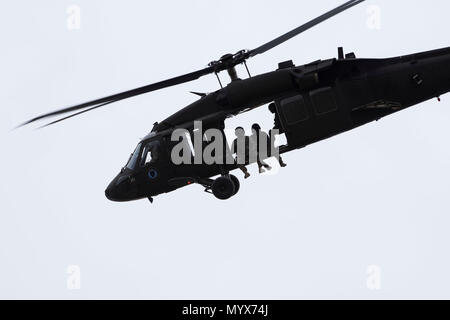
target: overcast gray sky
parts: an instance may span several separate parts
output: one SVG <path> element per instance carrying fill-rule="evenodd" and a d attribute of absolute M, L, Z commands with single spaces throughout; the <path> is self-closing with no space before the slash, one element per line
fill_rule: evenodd
<path fill-rule="evenodd" d="M 219 87 L 213 75 L 187 84 L 123 101 L 43 130 L 24 128 L 10 132 L 11 128 L 36 114 L 143 85 L 200 68 L 225 53 L 257 46 L 344 2 L 340 0 L 304 1 L 297 0 L 261 1 L 216 0 L 166 1 L 19 0 L 4 2 L 0 11 L 0 113 L 1 142 L 0 261 L 0 298 L 321 298 L 450 298 L 450 262 L 448 251 L 450 218 L 449 181 L 450 98 L 444 95 L 440 104 L 435 99 L 364 127 L 284 156 L 288 166 L 275 174 L 259 176 L 252 165 L 252 177 L 241 184 L 240 194 L 228 201 L 221 203 L 197 185 L 157 197 L 152 205 L 146 200 L 127 203 L 110 203 L 104 196 L 104 189 L 125 162 L 139 139 L 151 129 L 151 125 L 197 99 L 187 91 L 212 91 Z M 383 58 L 450 46 L 448 39 L 450 2 L 446 1 L 371 0 L 248 62 L 252 74 L 275 70 L 278 62 L 291 59 L 298 65 L 335 56 L 339 45 L 361 57 Z M 263 107 L 227 123 L 231 127 L 258 122 L 267 129 L 273 120 Z M 80 24 L 70 19 L 79 7 Z M 78 274 L 81 287 L 69 285 Z M 68 266 L 77 266 L 75 274 L 67 274 Z"/>

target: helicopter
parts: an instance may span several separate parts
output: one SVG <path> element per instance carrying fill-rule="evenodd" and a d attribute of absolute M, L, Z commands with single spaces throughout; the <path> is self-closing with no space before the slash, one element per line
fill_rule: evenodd
<path fill-rule="evenodd" d="M 201 185 L 218 199 L 225 200 L 234 196 L 240 189 L 239 179 L 230 172 L 238 168 L 237 163 L 174 163 L 171 159 L 171 153 L 178 141 L 172 139 L 173 133 L 180 128 L 188 131 L 192 136 L 196 134 L 195 123 L 201 122 L 203 129 L 216 129 L 223 133 L 226 119 L 268 104 L 274 117 L 277 129 L 286 136 L 287 143 L 279 147 L 279 154 L 292 151 L 359 127 L 433 98 L 437 98 L 450 91 L 450 47 L 436 50 L 383 59 L 358 58 L 354 53 L 345 53 L 342 47 L 338 48 L 338 57 L 297 66 L 291 61 L 280 62 L 276 70 L 259 75 L 251 76 L 246 63 L 248 59 L 264 53 L 323 22 L 365 1 L 352 0 L 252 50 L 241 50 L 234 54 L 223 55 L 220 59 L 210 62 L 206 68 L 134 89 L 40 115 L 22 124 L 26 125 L 55 116 L 63 116 L 41 127 L 46 127 L 115 102 L 165 88 L 196 80 L 207 75 L 216 74 L 221 88 L 209 94 L 197 93 L 199 99 L 163 120 L 154 124 L 151 132 L 140 141 L 126 164 L 105 190 L 106 197 L 113 201 L 129 201 L 148 198 L 153 203 L 153 197 L 193 184 Z M 246 67 L 249 78 L 240 79 L 235 67 L 242 64 Z M 231 81 L 223 87 L 218 74 L 226 70 Z M 201 138 L 202 148 L 209 140 Z"/>

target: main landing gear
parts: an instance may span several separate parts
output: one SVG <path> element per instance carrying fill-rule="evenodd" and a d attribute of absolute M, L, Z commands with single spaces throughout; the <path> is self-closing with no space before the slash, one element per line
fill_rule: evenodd
<path fill-rule="evenodd" d="M 204 181 L 203 185 L 206 187 L 205 191 L 211 193 L 218 199 L 222 200 L 226 200 L 237 194 L 240 188 L 240 184 L 238 178 L 233 175 L 226 174 L 221 176 L 214 180 L 208 178 L 208 181 Z"/>

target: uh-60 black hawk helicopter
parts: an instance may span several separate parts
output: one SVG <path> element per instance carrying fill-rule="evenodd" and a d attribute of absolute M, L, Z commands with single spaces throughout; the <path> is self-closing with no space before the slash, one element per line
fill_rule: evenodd
<path fill-rule="evenodd" d="M 107 198 L 114 201 L 126 201 L 147 198 L 153 202 L 153 196 L 171 191 L 190 184 L 197 183 L 202 185 L 220 199 L 226 199 L 234 195 L 239 189 L 239 180 L 228 172 L 235 169 L 237 165 L 201 164 L 186 164 L 176 165 L 169 159 L 173 144 L 171 133 L 178 128 L 185 128 L 192 133 L 194 121 L 202 121 L 203 128 L 217 128 L 223 131 L 225 119 L 266 104 L 271 103 L 281 132 L 285 133 L 287 144 L 280 147 L 280 154 L 305 146 L 358 127 L 450 91 L 450 47 L 438 50 L 385 59 L 359 59 L 352 53 L 344 54 L 343 49 L 339 48 L 338 59 L 320 60 L 301 66 L 295 66 L 291 61 L 280 63 L 278 70 L 240 80 L 235 69 L 236 65 L 245 64 L 246 60 L 269 50 L 320 23 L 364 1 L 352 0 L 293 30 L 253 50 L 243 50 L 236 53 L 224 55 L 221 59 L 211 62 L 206 68 L 170 79 L 35 117 L 23 124 L 28 124 L 52 116 L 71 114 L 45 125 L 50 125 L 91 110 L 131 97 L 198 79 L 205 75 L 227 71 L 232 82 L 211 94 L 202 94 L 199 100 L 184 108 L 159 123 L 155 123 L 151 133 L 140 142 L 126 165 L 109 185 L 105 192 Z M 158 158 L 147 163 L 143 161 L 148 151 L 157 149 Z M 220 175 L 216 180 L 210 179 Z"/>

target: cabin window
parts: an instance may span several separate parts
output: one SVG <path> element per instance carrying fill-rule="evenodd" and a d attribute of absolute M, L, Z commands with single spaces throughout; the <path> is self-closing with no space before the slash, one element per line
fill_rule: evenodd
<path fill-rule="evenodd" d="M 287 124 L 291 125 L 307 120 L 309 117 L 305 102 L 302 96 L 298 95 L 298 96 L 288 98 L 281 101 L 281 108 L 285 119 Z"/>
<path fill-rule="evenodd" d="M 315 113 L 318 115 L 323 115 L 337 110 L 338 108 L 334 96 L 332 89 L 329 87 L 323 88 L 312 91 L 310 93 L 311 100 L 314 107 Z"/>

